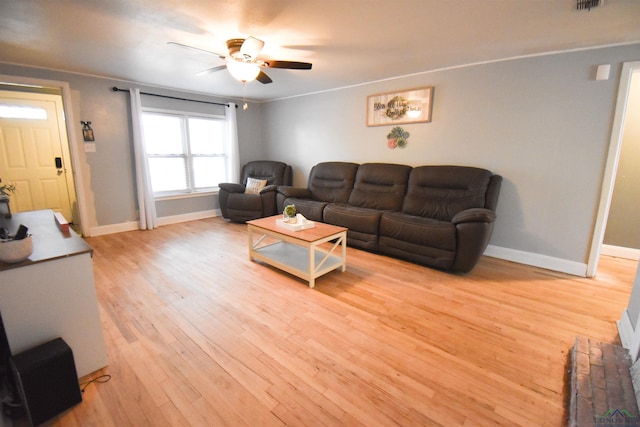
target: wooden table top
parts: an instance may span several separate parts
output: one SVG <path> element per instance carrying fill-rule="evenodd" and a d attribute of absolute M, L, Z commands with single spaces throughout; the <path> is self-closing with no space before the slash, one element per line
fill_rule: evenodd
<path fill-rule="evenodd" d="M 249 225 L 267 230 L 273 232 L 309 242 L 313 242 L 339 233 L 348 231 L 347 228 L 319 222 L 314 222 L 315 226 L 312 228 L 296 231 L 277 225 L 276 220 L 278 219 L 282 219 L 282 215 L 277 215 L 275 216 L 267 217 L 249 221 L 246 223 Z"/>

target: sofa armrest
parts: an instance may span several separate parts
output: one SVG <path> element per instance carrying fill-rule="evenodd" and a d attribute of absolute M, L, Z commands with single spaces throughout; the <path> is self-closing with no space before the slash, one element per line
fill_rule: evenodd
<path fill-rule="evenodd" d="M 452 268 L 453 271 L 465 273 L 470 272 L 483 254 L 489 242 L 496 216 L 494 212 L 488 209 L 480 208 L 474 208 L 460 212 L 453 217 L 452 222 L 456 226 L 457 242 L 456 256 Z"/>
<path fill-rule="evenodd" d="M 284 208 L 284 204 L 285 200 L 289 198 L 306 199 L 313 199 L 311 191 L 307 188 L 296 187 L 290 186 L 281 185 L 277 187 L 276 202 L 276 207 L 277 211 L 282 212 Z"/>
<path fill-rule="evenodd" d="M 225 190 L 229 193 L 244 193 L 245 189 L 245 186 L 241 184 L 233 183 L 221 183 L 217 185 L 221 190 Z"/>
<path fill-rule="evenodd" d="M 295 198 L 312 199 L 312 195 L 311 191 L 307 188 L 296 187 L 288 186 L 278 186 L 277 190 L 279 194 L 283 196 L 283 198 Z"/>
<path fill-rule="evenodd" d="M 278 186 L 271 184 L 273 185 L 268 185 L 261 189 L 259 193 L 260 194 L 274 193 L 277 191 Z"/>
<path fill-rule="evenodd" d="M 473 208 L 462 211 L 458 213 L 452 218 L 451 222 L 455 225 L 463 223 L 479 222 L 486 223 L 493 223 L 496 218 L 496 213 L 488 209 L 482 208 Z"/>

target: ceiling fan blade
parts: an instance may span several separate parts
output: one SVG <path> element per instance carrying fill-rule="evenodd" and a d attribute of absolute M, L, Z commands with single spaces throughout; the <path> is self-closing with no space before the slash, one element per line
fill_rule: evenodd
<path fill-rule="evenodd" d="M 264 47 L 264 41 L 251 36 L 245 39 L 240 48 L 240 52 L 243 56 L 248 58 L 255 59 Z"/>
<path fill-rule="evenodd" d="M 196 72 L 196 76 L 200 76 L 223 70 L 227 68 L 227 66 L 225 65 L 220 65 L 222 66 L 218 66 L 203 70 L 197 73 Z"/>
<path fill-rule="evenodd" d="M 307 62 L 287 61 L 269 60 L 265 60 L 265 67 L 270 68 L 296 69 L 303 70 L 308 70 L 312 68 L 312 64 Z"/>
<path fill-rule="evenodd" d="M 273 82 L 272 81 L 270 77 L 266 74 L 263 72 L 261 71 L 255 79 L 264 84 L 268 84 Z"/>
<path fill-rule="evenodd" d="M 175 42 L 167 42 L 167 44 L 176 46 L 189 49 L 195 50 L 209 54 L 217 56 L 221 59 L 227 58 L 223 55 L 214 52 L 199 48 L 179 43 Z"/>

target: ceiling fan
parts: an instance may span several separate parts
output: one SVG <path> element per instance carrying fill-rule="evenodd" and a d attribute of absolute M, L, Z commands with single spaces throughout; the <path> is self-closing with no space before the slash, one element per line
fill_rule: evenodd
<path fill-rule="evenodd" d="M 272 83 L 272 79 L 262 71 L 262 68 L 275 68 L 301 70 L 308 70 L 312 68 L 312 64 L 307 62 L 288 61 L 268 59 L 258 57 L 264 46 L 264 41 L 251 36 L 245 39 L 237 38 L 227 40 L 226 44 L 229 52 L 226 56 L 217 53 L 176 42 L 168 42 L 168 44 L 184 47 L 201 51 L 217 56 L 221 59 L 225 60 L 226 64 L 210 68 L 197 74 L 200 75 L 222 70 L 226 68 L 234 78 L 244 83 L 251 81 L 256 80 L 264 84 Z"/>

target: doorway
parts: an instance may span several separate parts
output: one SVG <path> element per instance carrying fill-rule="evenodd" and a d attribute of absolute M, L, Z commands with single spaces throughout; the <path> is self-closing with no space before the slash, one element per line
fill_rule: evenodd
<path fill-rule="evenodd" d="M 21 92 L 0 90 L 0 154 L 0 176 L 4 183 L 15 185 L 17 191 L 9 197 L 13 212 L 49 209 L 62 214 L 69 222 L 73 222 L 76 202 L 75 190 L 67 136 L 64 120 L 64 112 L 61 95 Z"/>
<path fill-rule="evenodd" d="M 69 165 L 73 167 L 73 182 L 75 189 L 75 195 L 77 202 L 73 214 L 73 220 L 83 236 L 87 237 L 91 235 L 90 223 L 88 214 L 89 206 L 87 201 L 88 185 L 85 179 L 84 162 L 81 152 L 79 148 L 77 130 L 73 125 L 75 122 L 70 84 L 68 82 L 20 76 L 6 75 L 0 75 L 0 84 L 3 88 L 12 87 L 17 91 L 45 93 L 54 93 L 61 96 L 64 112 L 64 125 L 68 142 L 68 148 L 71 161 Z"/>
<path fill-rule="evenodd" d="M 601 252 L 615 184 L 616 176 L 620 158 L 631 89 L 633 79 L 640 79 L 640 61 L 623 63 L 611 137 L 604 175 L 600 200 L 587 268 L 587 277 L 592 277 L 596 274 L 599 256 Z"/>

